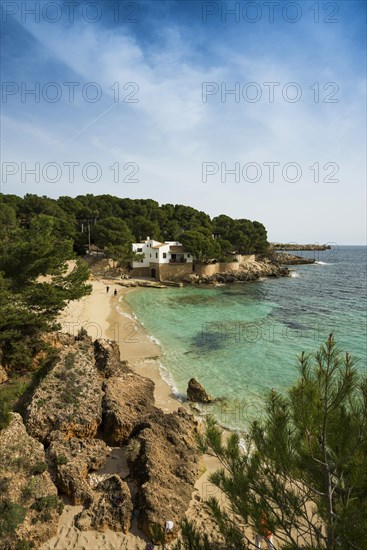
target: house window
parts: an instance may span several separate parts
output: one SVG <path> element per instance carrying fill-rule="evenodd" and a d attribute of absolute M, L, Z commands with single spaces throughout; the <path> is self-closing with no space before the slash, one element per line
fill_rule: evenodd
<path fill-rule="evenodd" d="M 150 256 L 151 258 L 151 253 Z"/>
<path fill-rule="evenodd" d="M 190 256 L 190 254 L 187 254 L 188 259 Z"/>
<path fill-rule="evenodd" d="M 142 248 L 138 248 L 137 251 L 138 252 L 142 253 L 140 252 L 142 252 Z"/>
<path fill-rule="evenodd" d="M 156 253 L 156 258 L 158 258 L 158 253 Z"/>
<path fill-rule="evenodd" d="M 165 253 L 163 253 L 163 258 L 166 258 L 167 256 L 167 254 Z"/>
<path fill-rule="evenodd" d="M 142 263 L 145 261 L 142 259 L 139 261 Z"/>

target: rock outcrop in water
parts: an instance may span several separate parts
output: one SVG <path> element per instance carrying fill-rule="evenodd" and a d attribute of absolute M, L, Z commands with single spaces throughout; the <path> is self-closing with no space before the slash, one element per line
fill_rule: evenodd
<path fill-rule="evenodd" d="M 212 396 L 208 394 L 202 385 L 198 382 L 197 382 L 195 378 L 191 378 L 188 383 L 187 394 L 188 399 L 193 402 L 205 403 L 209 403 L 213 401 Z"/>
<path fill-rule="evenodd" d="M 274 262 L 267 258 L 255 261 L 250 261 L 242 263 L 237 271 L 231 271 L 212 274 L 214 275 L 200 275 L 192 274 L 185 278 L 185 282 L 209 284 L 223 283 L 252 282 L 256 281 L 264 277 L 281 277 L 290 275 L 289 269 L 279 264 Z"/>
<path fill-rule="evenodd" d="M 285 243 L 270 243 L 270 250 L 274 250 L 295 251 L 304 251 L 308 250 L 313 251 L 323 251 L 331 249 L 331 245 L 321 244 L 323 245 L 315 244 L 307 244 Z"/>
<path fill-rule="evenodd" d="M 158 530 L 164 530 L 166 521 L 174 521 L 174 528 L 166 540 L 176 536 L 179 525 L 189 504 L 198 472 L 199 456 L 195 441 L 196 424 L 192 417 L 182 409 L 175 413 L 165 414 L 154 405 L 154 382 L 131 371 L 126 362 L 120 361 L 118 344 L 105 340 L 98 340 L 93 344 L 89 337 L 78 338 L 59 333 L 53 343 L 59 354 L 58 360 L 44 373 L 29 399 L 24 416 L 24 425 L 19 415 L 14 415 L 11 425 L 0 433 L 2 487 L 9 486 L 9 498 L 18 503 L 34 467 L 42 465 L 42 473 L 34 474 L 37 482 L 33 488 L 35 507 L 28 506 L 18 530 L 10 536 L 9 549 L 14 550 L 24 534 L 39 545 L 54 534 L 59 513 L 57 493 L 67 495 L 74 504 L 83 505 L 83 511 L 75 517 L 76 528 L 104 530 L 108 528 L 125 532 L 129 530 L 134 509 L 139 510 L 139 523 L 149 537 L 156 538 Z M 127 445 L 130 471 L 119 474 L 115 472 L 99 474 L 99 468 L 104 467 L 111 450 L 108 444 Z M 14 459 L 22 465 L 17 469 L 7 469 Z M 42 515 L 46 506 L 47 514 Z"/>
<path fill-rule="evenodd" d="M 316 260 L 314 259 L 304 257 L 291 254 L 279 252 L 277 252 L 272 255 L 272 261 L 279 264 L 284 265 L 297 265 L 310 264 L 314 264 Z"/>

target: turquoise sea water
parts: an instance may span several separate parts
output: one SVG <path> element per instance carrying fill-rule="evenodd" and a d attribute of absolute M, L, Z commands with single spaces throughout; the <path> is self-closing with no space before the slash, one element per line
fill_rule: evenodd
<path fill-rule="evenodd" d="M 268 279 L 254 283 L 236 284 L 217 287 L 198 287 L 168 288 L 164 290 L 144 289 L 128 294 L 126 298 L 138 319 L 162 346 L 161 369 L 178 396 L 185 396 L 188 380 L 194 376 L 212 395 L 225 399 L 209 408 L 222 424 L 232 428 L 245 428 L 246 421 L 261 414 L 263 398 L 270 389 L 285 390 L 298 376 L 296 357 L 303 351 L 314 351 L 334 331 L 340 349 L 351 352 L 358 360 L 358 368 L 365 371 L 367 362 L 366 298 L 366 247 L 336 247 L 332 250 L 323 252 L 302 252 L 304 256 L 316 257 L 318 264 L 295 266 L 292 278 Z"/>

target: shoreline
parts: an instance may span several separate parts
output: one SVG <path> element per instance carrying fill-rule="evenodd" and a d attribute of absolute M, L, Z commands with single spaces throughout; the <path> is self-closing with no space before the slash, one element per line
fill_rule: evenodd
<path fill-rule="evenodd" d="M 124 287 L 118 279 L 114 280 L 99 278 L 91 278 L 92 293 L 77 301 L 70 302 L 59 316 L 62 332 L 68 332 L 75 336 L 83 326 L 93 339 L 99 338 L 114 339 L 118 342 L 122 361 L 127 361 L 130 367 L 138 374 L 151 379 L 155 385 L 154 393 L 155 405 L 167 413 L 176 411 L 185 404 L 173 396 L 172 387 L 161 377 L 159 361 L 162 351 L 158 343 L 154 341 L 136 317 L 131 307 L 125 300 L 126 294 L 140 287 Z M 102 532 L 91 530 L 81 531 L 74 526 L 73 517 L 80 511 L 80 507 L 67 504 L 60 518 L 57 534 L 42 545 L 41 550 L 82 550 L 106 550 L 111 548 L 132 549 L 145 550 L 147 541 L 134 522 L 130 531 L 126 534 L 109 530 Z M 193 489 L 191 501 L 185 517 L 194 522 L 198 530 L 210 532 L 215 528 L 213 520 L 203 504 L 208 497 L 215 495 L 222 499 L 224 495 L 209 481 L 209 475 L 220 467 L 220 463 L 214 456 L 206 454 L 202 456 L 202 467 Z M 185 407 L 189 413 L 198 420 L 193 410 Z M 106 285 L 110 286 L 109 294 L 106 293 Z M 115 287 L 118 295 L 112 294 Z M 168 544 L 167 549 L 172 548 L 172 544 Z"/>
<path fill-rule="evenodd" d="M 174 396 L 171 385 L 161 376 L 159 358 L 163 354 L 160 345 L 154 341 L 144 327 L 136 317 L 130 305 L 126 302 L 125 297 L 129 292 L 138 290 L 142 291 L 141 287 L 130 287 L 121 285 L 121 279 L 94 279 L 90 281 L 93 288 L 91 294 L 77 301 L 70 302 L 60 315 L 59 320 L 62 332 L 68 332 L 75 336 L 82 326 L 93 339 L 104 338 L 117 341 L 122 361 L 128 361 L 130 367 L 138 374 L 151 379 L 155 385 L 154 396 L 156 406 L 160 408 L 166 413 L 175 411 L 184 404 Z M 106 285 L 111 286 L 108 295 L 106 291 Z M 113 288 L 117 289 L 117 295 L 113 296 Z"/>

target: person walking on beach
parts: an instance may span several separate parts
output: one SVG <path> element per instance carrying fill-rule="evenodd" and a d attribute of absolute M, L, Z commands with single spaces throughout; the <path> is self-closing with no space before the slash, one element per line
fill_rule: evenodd
<path fill-rule="evenodd" d="M 262 549 L 261 548 L 261 543 L 264 539 L 265 540 L 268 550 L 275 550 L 275 548 L 273 544 L 273 536 L 272 532 L 268 529 L 264 512 L 262 514 L 262 518 L 260 522 L 260 530 L 259 532 L 256 536 L 255 545 L 258 550 Z"/>
<path fill-rule="evenodd" d="M 114 290 L 114 296 L 118 295 L 117 294 L 117 290 L 115 288 Z"/>
<path fill-rule="evenodd" d="M 109 291 L 109 286 L 106 286 L 106 293 L 110 292 Z"/>

